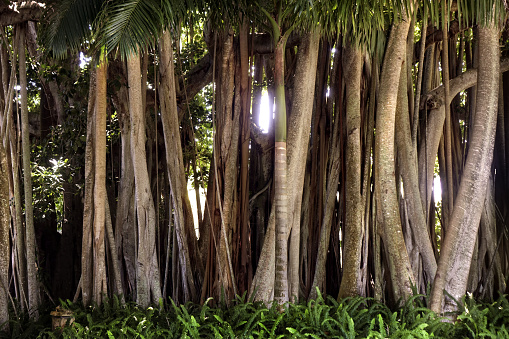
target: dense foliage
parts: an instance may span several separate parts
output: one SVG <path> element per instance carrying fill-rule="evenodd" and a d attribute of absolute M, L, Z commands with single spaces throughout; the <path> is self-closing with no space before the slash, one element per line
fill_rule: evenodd
<path fill-rule="evenodd" d="M 190 303 L 178 306 L 170 300 L 172 304 L 142 309 L 132 302 L 122 305 L 116 297 L 99 307 L 92 306 L 85 308 L 82 304 L 62 301 L 60 306 L 73 311 L 75 319 L 73 326 L 51 330 L 49 312 L 44 312 L 38 322 L 29 322 L 27 317 L 18 317 L 18 322 L 12 321 L 12 337 L 21 338 L 189 338 L 302 338 L 306 337 L 317 338 L 335 337 L 348 338 L 425 338 L 433 337 L 452 338 L 509 338 L 509 301 L 506 296 L 501 296 L 496 302 L 480 302 L 470 298 L 466 299 L 455 324 L 438 316 L 426 307 L 427 297 L 422 295 L 415 295 L 400 308 L 392 310 L 385 305 L 370 298 L 348 298 L 339 302 L 330 297 L 325 298 L 319 294 L 318 299 L 298 304 L 288 304 L 282 312 L 275 303 L 268 306 L 261 302 L 252 302 L 239 297 L 229 305 L 222 303 L 216 304 L 211 298 L 202 306 Z"/>

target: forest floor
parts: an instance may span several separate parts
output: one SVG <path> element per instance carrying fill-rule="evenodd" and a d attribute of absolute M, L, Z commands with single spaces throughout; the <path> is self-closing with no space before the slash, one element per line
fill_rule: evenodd
<path fill-rule="evenodd" d="M 41 311 L 38 322 L 29 321 L 26 315 L 16 317 L 12 313 L 9 333 L 0 333 L 0 338 L 269 338 L 298 338 L 302 337 L 321 338 L 427 338 L 431 337 L 450 338 L 509 338 L 509 301 L 505 295 L 493 302 L 478 302 L 471 298 L 465 298 L 457 314 L 448 316 L 456 317 L 456 321 L 452 322 L 431 312 L 426 306 L 427 298 L 421 295 L 416 295 L 399 308 L 391 309 L 385 305 L 368 298 L 353 298 L 344 300 L 340 303 L 329 297 L 325 298 L 320 295 L 317 300 L 299 304 L 288 304 L 283 310 L 275 305 L 247 302 L 240 297 L 229 305 L 223 303 L 215 304 L 211 298 L 204 305 L 188 304 L 176 306 L 171 300 L 167 305 L 142 309 L 133 303 L 122 304 L 117 297 L 99 307 L 84 307 L 79 303 L 61 302 L 59 310 L 66 309 L 72 313 L 72 317 L 55 320 L 72 319 L 72 324 L 52 331 L 52 317 L 50 312 L 55 310 L 54 305 Z"/>

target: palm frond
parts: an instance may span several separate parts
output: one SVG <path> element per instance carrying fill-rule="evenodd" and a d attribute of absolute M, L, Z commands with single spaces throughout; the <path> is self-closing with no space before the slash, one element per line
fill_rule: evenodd
<path fill-rule="evenodd" d="M 113 4 L 104 14 L 105 26 L 100 31 L 102 35 L 101 40 L 106 47 L 109 53 L 118 49 L 121 57 L 125 57 L 134 52 L 137 52 L 140 47 L 153 47 L 158 38 L 163 26 L 163 16 L 160 5 L 160 1 L 154 0 L 128 0 L 121 3 Z"/>
<path fill-rule="evenodd" d="M 264 16 L 259 10 L 260 3 L 263 3 L 262 7 L 267 8 L 265 5 L 269 1 L 250 1 L 242 0 L 238 1 L 234 0 L 206 0 L 204 4 L 208 18 L 207 20 L 211 23 L 212 27 L 220 29 L 229 26 L 240 25 L 239 14 L 240 13 L 246 14 L 249 18 L 259 22 L 258 18 L 264 18 Z"/>
<path fill-rule="evenodd" d="M 169 26 L 174 25 L 180 21 L 184 21 L 188 20 L 191 16 L 199 16 L 203 15 L 207 5 L 205 0 L 161 0 L 161 9 L 165 26 L 166 29 Z"/>
<path fill-rule="evenodd" d="M 383 47 L 383 41 L 380 37 L 384 36 L 389 24 L 394 20 L 398 20 L 404 12 L 406 4 L 403 0 L 388 0 L 382 1 L 360 0 L 330 0 L 328 1 L 315 1 L 315 9 L 324 33 L 329 36 L 339 34 L 343 34 L 349 42 L 364 49 L 370 54 L 375 53 L 377 49 Z"/>
<path fill-rule="evenodd" d="M 91 37 L 92 29 L 92 25 L 100 12 L 105 0 L 62 0 L 56 1 L 49 4 L 47 12 L 50 24 L 47 26 L 42 35 L 43 46 L 45 46 L 47 50 L 52 52 L 54 56 L 60 58 L 65 57 L 68 50 L 78 50 L 83 42 L 87 39 Z"/>
<path fill-rule="evenodd" d="M 204 0 L 128 0 L 124 1 L 115 1 L 104 13 L 104 20 L 105 24 L 102 33 L 102 41 L 109 52 L 118 51 L 122 57 L 126 57 L 130 53 L 138 51 L 138 47 L 153 47 L 158 39 L 162 30 L 167 28 L 176 26 L 179 22 L 187 20 L 192 15 L 198 15 L 203 12 L 205 5 Z"/>
<path fill-rule="evenodd" d="M 500 25 L 505 21 L 507 14 L 504 3 L 504 0 L 458 0 L 458 12 L 463 19 L 463 23 L 485 25 L 493 20 Z"/>

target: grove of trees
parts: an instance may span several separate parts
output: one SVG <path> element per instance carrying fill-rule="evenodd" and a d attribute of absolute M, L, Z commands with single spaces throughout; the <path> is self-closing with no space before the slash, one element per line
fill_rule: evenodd
<path fill-rule="evenodd" d="M 59 299 L 82 300 L 85 305 L 99 305 L 115 295 L 147 307 L 172 298 L 176 303 L 233 300 L 236 295 L 281 304 L 317 298 L 317 290 L 335 297 L 366 296 L 396 306 L 416 293 L 429 294 L 428 307 L 439 314 L 455 310 L 466 293 L 487 300 L 509 292 L 509 195 L 509 6 L 505 0 L 321 0 L 208 1 L 204 0 L 43 0 L 0 3 L 0 326 L 8 331 L 9 313 L 26 312 L 37 319 L 40 305 Z M 263 99 L 268 97 L 268 130 L 259 126 Z"/>

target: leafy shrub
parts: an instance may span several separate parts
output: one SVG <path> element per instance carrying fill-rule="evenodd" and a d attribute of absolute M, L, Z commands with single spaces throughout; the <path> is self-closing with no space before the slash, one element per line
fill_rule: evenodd
<path fill-rule="evenodd" d="M 339 302 L 330 297 L 325 298 L 318 292 L 318 298 L 304 303 L 284 305 L 283 309 L 275 303 L 268 305 L 239 297 L 228 305 L 224 302 L 213 306 L 214 300 L 208 299 L 202 306 L 194 304 L 177 305 L 172 301 L 166 306 L 160 303 L 159 307 L 151 307 L 142 309 L 133 303 L 121 304 L 118 298 L 113 298 L 99 307 L 84 307 L 80 303 L 62 302 L 62 307 L 73 311 L 75 318 L 74 325 L 53 332 L 47 310 L 41 312 L 41 319 L 36 323 L 30 323 L 27 316 L 20 316 L 17 322 L 11 321 L 11 335 L 5 338 L 191 338 L 323 338 L 327 337 L 344 338 L 476 338 L 480 337 L 495 338 L 509 338 L 509 302 L 506 296 L 501 296 L 496 302 L 486 303 L 467 298 L 463 301 L 457 321 L 453 323 L 448 319 L 440 317 L 425 307 L 426 297 L 422 295 L 415 295 L 404 303 L 399 309 L 393 310 L 371 298 L 348 298 Z"/>

